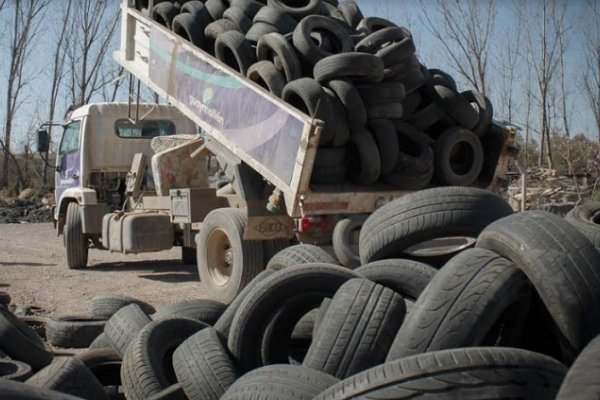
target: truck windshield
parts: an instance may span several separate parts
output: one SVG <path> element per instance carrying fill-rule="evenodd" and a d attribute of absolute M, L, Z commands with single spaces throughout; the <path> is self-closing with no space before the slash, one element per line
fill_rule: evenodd
<path fill-rule="evenodd" d="M 59 150 L 59 155 L 67 154 L 76 151 L 79 147 L 79 134 L 81 122 L 79 121 L 75 121 L 66 126 L 63 135 Z"/>
<path fill-rule="evenodd" d="M 135 124 L 128 120 L 118 120 L 116 123 L 116 135 L 122 138 L 151 138 L 161 136 L 174 135 L 176 132 L 175 126 L 173 122 L 168 120 L 142 120 Z"/>

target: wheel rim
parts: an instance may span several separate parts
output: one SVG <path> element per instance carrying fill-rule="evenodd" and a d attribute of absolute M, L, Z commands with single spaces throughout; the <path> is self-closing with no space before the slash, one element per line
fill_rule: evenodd
<path fill-rule="evenodd" d="M 423 257 L 433 257 L 447 255 L 456 253 L 471 247 L 476 241 L 476 239 L 471 237 L 446 237 L 442 238 L 437 238 L 414 245 L 406 249 L 405 252 L 412 256 Z"/>
<path fill-rule="evenodd" d="M 207 260 L 208 271 L 213 281 L 220 286 L 224 286 L 229 282 L 232 272 L 234 263 L 233 252 L 229 239 L 225 231 L 217 229 L 210 233 L 207 243 Z"/>

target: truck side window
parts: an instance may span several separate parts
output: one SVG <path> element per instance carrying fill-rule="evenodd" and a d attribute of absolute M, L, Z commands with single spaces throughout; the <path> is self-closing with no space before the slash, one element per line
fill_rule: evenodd
<path fill-rule="evenodd" d="M 128 120 L 118 120 L 116 123 L 116 135 L 122 138 L 151 138 L 161 136 L 174 135 L 176 132 L 175 126 L 173 122 L 168 120 L 142 120 L 135 124 Z"/>
<path fill-rule="evenodd" d="M 59 155 L 71 153 L 76 151 L 79 147 L 79 135 L 80 131 L 81 121 L 76 121 L 67 125 L 65 128 L 59 150 Z"/>

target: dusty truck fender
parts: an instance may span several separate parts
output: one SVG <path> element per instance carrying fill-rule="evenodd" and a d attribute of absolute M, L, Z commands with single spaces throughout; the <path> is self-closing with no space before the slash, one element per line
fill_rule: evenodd
<path fill-rule="evenodd" d="M 54 210 L 54 218 L 58 235 L 62 234 L 65 222 L 67 208 L 69 203 L 74 202 L 79 204 L 82 215 L 83 229 L 83 233 L 87 233 L 92 234 L 101 232 L 102 220 L 102 216 L 110 211 L 105 204 L 98 204 L 96 191 L 88 188 L 69 188 L 62 194 L 58 204 Z"/>

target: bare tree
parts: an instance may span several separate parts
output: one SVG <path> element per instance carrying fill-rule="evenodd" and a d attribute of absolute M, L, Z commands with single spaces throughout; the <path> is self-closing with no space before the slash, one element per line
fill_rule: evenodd
<path fill-rule="evenodd" d="M 70 79 L 69 86 L 71 99 L 74 104 L 87 104 L 96 93 L 101 93 L 102 89 L 116 77 L 104 74 L 104 69 L 109 61 L 109 53 L 110 45 L 114 38 L 119 19 L 119 13 L 118 2 L 111 0 L 81 0 L 76 2 L 67 47 L 68 51 L 67 55 L 70 67 Z"/>
<path fill-rule="evenodd" d="M 584 54 L 586 58 L 585 61 L 585 69 L 582 82 L 583 89 L 588 103 L 594 118 L 595 126 L 597 133 L 597 140 L 600 146 L 600 4 L 596 1 L 592 0 L 588 0 L 583 18 L 587 21 L 585 32 L 586 41 Z"/>
<path fill-rule="evenodd" d="M 453 68 L 471 85 L 486 96 L 489 92 L 489 85 L 487 78 L 490 44 L 494 32 L 497 9 L 495 0 L 488 0 L 484 1 L 476 0 L 455 1 L 435 0 L 433 3 L 443 23 L 441 25 L 438 19 L 432 16 L 427 12 L 423 13 L 424 24 L 434 37 L 441 43 L 451 60 Z M 431 8 L 431 2 L 427 1 L 422 6 Z"/>
<path fill-rule="evenodd" d="M 8 60 L 8 68 L 5 111 L 4 132 L 3 139 L 0 143 L 3 149 L 3 167 L 0 179 L 0 187 L 7 187 L 9 183 L 9 160 L 13 159 L 13 164 L 16 168 L 21 182 L 24 180 L 18 164 L 14 158 L 10 150 L 14 120 L 17 112 L 23 101 L 21 97 L 24 89 L 30 82 L 30 77 L 27 73 L 25 67 L 31 53 L 33 40 L 39 32 L 40 20 L 43 11 L 50 0 L 23 0 L 14 2 L 10 7 L 14 11 L 10 33 L 10 40 Z"/>

